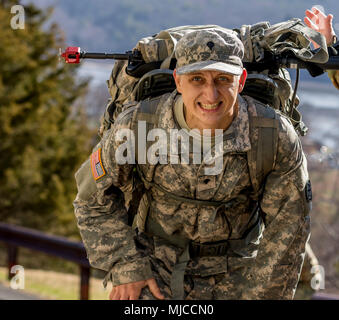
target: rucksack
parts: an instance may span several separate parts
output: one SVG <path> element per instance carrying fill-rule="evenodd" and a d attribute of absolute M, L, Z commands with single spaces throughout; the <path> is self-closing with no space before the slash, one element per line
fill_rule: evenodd
<path fill-rule="evenodd" d="M 326 42 L 323 36 L 304 25 L 300 19 L 292 19 L 272 26 L 267 22 L 261 22 L 254 25 L 244 25 L 239 29 L 234 29 L 244 44 L 245 50 L 244 64 L 248 72 L 247 80 L 242 95 L 246 95 L 272 107 L 288 117 L 296 130 L 301 135 L 306 135 L 307 128 L 303 123 L 301 113 L 297 110 L 299 99 L 292 87 L 290 74 L 287 69 L 273 63 L 275 57 L 279 55 L 291 55 L 308 62 L 322 63 L 328 60 Z M 115 62 L 110 78 L 107 82 L 109 92 L 111 96 L 106 106 L 99 131 L 100 135 L 111 126 L 124 105 L 156 97 L 174 90 L 175 84 L 172 73 L 176 63 L 174 56 L 176 42 L 184 35 L 194 30 L 214 28 L 222 28 L 215 25 L 204 25 L 202 26 L 183 26 L 164 30 L 155 35 L 140 39 L 134 49 L 140 51 L 145 64 L 136 70 L 130 61 L 120 60 Z M 310 49 L 310 39 L 316 42 L 320 47 L 315 54 Z"/>
<path fill-rule="evenodd" d="M 248 69 L 248 78 L 242 93 L 248 102 L 254 104 L 250 99 L 255 99 L 258 116 L 250 120 L 251 130 L 257 130 L 258 142 L 247 155 L 251 180 L 255 196 L 258 197 L 265 179 L 274 166 L 277 147 L 277 135 L 278 121 L 275 114 L 279 113 L 288 118 L 298 133 L 304 135 L 307 130 L 297 109 L 299 101 L 295 91 L 293 92 L 290 75 L 286 69 L 276 65 L 265 65 L 268 53 L 272 56 L 288 52 L 306 61 L 323 62 L 327 57 L 326 43 L 317 33 L 303 25 L 299 19 L 293 19 L 286 22 L 271 26 L 268 22 L 259 23 L 252 26 L 243 26 L 239 29 L 235 29 L 244 45 L 246 54 L 243 62 Z M 137 44 L 135 49 L 140 51 L 146 65 L 136 71 L 129 61 L 116 61 L 108 83 L 108 87 L 111 97 L 107 105 L 98 134 L 102 135 L 104 131 L 108 130 L 122 111 L 141 102 L 141 108 L 146 108 L 142 113 L 150 113 L 150 106 L 155 104 L 160 97 L 175 90 L 175 83 L 172 75 L 176 62 L 174 56 L 176 42 L 184 35 L 192 30 L 213 28 L 222 28 L 214 25 L 206 26 L 186 26 L 165 30 L 151 37 L 142 38 Z M 146 199 L 144 195 L 144 183 L 138 183 L 137 172 L 136 176 L 133 194 L 129 209 L 129 224 L 131 224 L 139 207 L 140 199 Z M 314 55 L 310 50 L 310 38 L 320 44 L 320 50 Z M 258 62 L 262 62 L 259 70 L 253 66 L 258 66 Z"/>

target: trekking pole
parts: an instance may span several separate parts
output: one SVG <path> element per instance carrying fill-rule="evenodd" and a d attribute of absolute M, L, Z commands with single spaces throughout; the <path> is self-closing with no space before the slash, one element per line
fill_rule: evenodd
<path fill-rule="evenodd" d="M 138 50 L 128 51 L 124 53 L 94 53 L 83 51 L 82 52 L 80 47 L 67 47 L 63 53 L 59 49 L 59 58 L 63 58 L 67 64 L 79 64 L 81 59 L 103 59 L 128 60 L 128 65 L 126 69 L 127 74 L 136 77 L 142 77 L 145 73 L 160 67 L 162 61 L 155 61 L 147 63 L 143 60 L 142 53 Z M 325 63 L 306 62 L 293 56 L 278 56 L 271 53 L 267 54 L 260 62 L 244 62 L 244 67 L 249 71 L 254 71 L 259 72 L 269 68 L 278 69 L 282 67 L 296 69 L 307 69 L 311 76 L 315 77 L 327 70 L 339 70 L 339 53 L 338 55 L 339 48 L 332 48 L 328 61 Z M 171 69 L 174 69 L 176 64 L 175 58 L 173 58 L 171 62 Z"/>
<path fill-rule="evenodd" d="M 131 60 L 134 62 L 144 62 L 141 54 L 138 50 L 128 51 L 124 54 L 120 53 L 94 53 L 83 51 L 82 52 L 80 47 L 67 47 L 63 54 L 59 48 L 59 54 L 60 58 L 64 58 L 65 62 L 72 64 L 76 64 L 80 63 L 80 59 L 104 59 L 125 60 Z"/>

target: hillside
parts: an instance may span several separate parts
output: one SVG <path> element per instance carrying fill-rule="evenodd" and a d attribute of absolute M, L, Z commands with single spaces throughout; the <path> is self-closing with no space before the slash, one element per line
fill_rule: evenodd
<path fill-rule="evenodd" d="M 185 24 L 217 24 L 227 27 L 237 27 L 243 24 L 252 24 L 259 21 L 269 20 L 272 24 L 294 17 L 303 18 L 305 8 L 310 8 L 310 2 L 305 0 L 293 1 L 279 0 L 275 1 L 261 0 L 236 1 L 214 0 L 207 1 L 197 0 L 165 0 L 161 1 L 149 0 L 144 1 L 120 0 L 84 0 L 80 1 L 52 0 L 21 1 L 25 3 L 31 2 L 43 7 L 50 5 L 55 7 L 53 18 L 64 31 L 68 45 L 77 45 L 88 51 L 108 51 L 123 52 L 132 48 L 140 37 L 153 34 L 162 29 Z M 312 214 L 312 234 L 311 243 L 320 264 L 326 269 L 326 291 L 339 293 L 339 241 L 339 195 L 337 191 L 339 172 L 339 155 L 336 151 L 339 145 L 338 121 L 339 117 L 338 105 L 331 109 L 332 100 L 326 100 L 319 92 L 332 88 L 326 75 L 322 76 L 322 87 L 307 75 L 302 77 L 301 90 L 305 79 L 311 82 L 308 92 L 304 93 L 301 108 L 306 123 L 310 128 L 310 134 L 303 141 L 308 159 L 314 194 L 314 208 Z M 88 102 L 84 105 L 94 128 L 98 127 L 99 117 L 103 111 L 108 95 L 104 80 L 108 78 L 111 65 L 104 72 L 103 79 L 97 79 L 101 86 L 92 88 L 93 94 L 87 96 Z M 67 264 L 63 261 L 56 262 L 20 249 L 19 263 L 28 268 L 48 269 L 50 267 L 68 272 L 77 272 L 76 266 Z M 339 14 L 339 1 L 325 0 L 320 3 L 330 12 Z M 70 210 L 65 220 L 70 230 L 77 230 L 72 212 Z M 31 169 L 32 157 L 27 155 L 27 173 L 35 173 L 40 171 Z M 5 264 L 5 249 L 0 245 L 0 266 Z M 86 67 L 89 74 L 100 71 L 97 64 L 93 64 L 92 68 Z M 53 153 L 56 149 L 54 145 L 45 153 L 55 160 Z M 57 197 L 51 197 L 57 204 L 62 203 Z M 21 196 L 29 197 L 30 193 L 20 192 Z M 339 35 L 339 24 L 335 23 L 337 32 Z M 71 206 L 71 201 L 63 200 L 67 205 Z M 319 102 L 322 108 L 313 107 Z M 55 185 L 62 191 L 61 183 Z M 32 221 L 26 214 L 25 221 Z M 52 231 L 58 230 L 53 223 Z M 44 170 L 48 173 L 49 167 L 45 166 Z M 335 99 L 338 92 L 333 90 Z M 80 66 L 80 71 L 84 73 L 84 68 Z M 338 14 L 334 21 L 339 22 Z M 74 154 L 79 154 L 74 147 Z M 41 195 L 47 199 L 45 192 Z M 24 52 L 16 47 L 19 53 Z M 0 277 L 4 278 L 5 270 Z M 55 282 L 62 283 L 59 278 Z M 54 166 L 55 162 L 49 161 Z M 32 131 L 35 137 L 36 131 Z M 23 181 L 31 181 L 27 178 Z"/>
<path fill-rule="evenodd" d="M 153 0 L 140 1 L 126 0 L 98 0 L 94 1 L 88 0 L 77 1 L 57 0 L 26 0 L 22 3 L 32 2 L 42 7 L 51 6 L 55 7 L 54 14 L 54 19 L 62 28 L 65 32 L 68 44 L 80 46 L 87 50 L 101 50 L 123 52 L 132 48 L 140 37 L 153 34 L 163 29 L 180 25 L 199 24 L 215 24 L 230 28 L 238 27 L 244 24 L 253 24 L 260 21 L 269 21 L 273 24 L 294 17 L 303 18 L 305 9 L 309 8 L 313 4 L 306 0 L 293 1 L 280 0 L 274 1 L 264 0 L 230 1 L 218 0 L 165 0 L 161 1 Z M 339 1 L 325 0 L 319 2 L 325 9 L 327 13 L 339 14 Z M 338 17 L 333 21 L 338 23 Z"/>

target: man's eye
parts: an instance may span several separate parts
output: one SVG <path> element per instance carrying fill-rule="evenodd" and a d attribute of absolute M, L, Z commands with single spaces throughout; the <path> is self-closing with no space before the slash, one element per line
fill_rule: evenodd
<path fill-rule="evenodd" d="M 193 76 L 191 80 L 194 81 L 198 82 L 202 81 L 202 78 L 198 76 L 194 76 L 194 78 Z"/>
<path fill-rule="evenodd" d="M 234 80 L 228 77 L 227 77 L 222 76 L 218 78 L 219 81 L 224 82 L 228 82 L 228 83 L 233 81 Z"/>

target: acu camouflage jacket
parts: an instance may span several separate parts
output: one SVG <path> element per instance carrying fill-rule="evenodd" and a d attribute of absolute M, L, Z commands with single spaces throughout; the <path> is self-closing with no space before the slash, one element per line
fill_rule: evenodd
<path fill-rule="evenodd" d="M 255 132 L 249 128 L 249 114 L 256 117 L 256 106 L 238 95 L 239 111 L 223 138 L 223 169 L 218 175 L 205 175 L 206 164 L 176 164 L 138 165 L 146 178 L 152 170 L 151 179 L 169 193 L 193 199 L 225 202 L 229 204 L 225 210 L 218 211 L 209 206 L 200 206 L 171 199 L 157 188 L 150 188 L 151 198 L 149 215 L 159 224 L 168 235 L 176 234 L 200 243 L 240 238 L 246 230 L 257 201 L 254 197 L 247 158 L 247 153 L 258 140 Z M 222 256 L 197 258 L 190 260 L 185 273 L 205 276 L 223 273 L 231 266 L 241 265 L 245 267 L 241 280 L 234 278 L 234 287 L 241 291 L 241 299 L 255 299 L 264 295 L 273 288 L 277 279 L 274 274 L 283 275 L 296 285 L 303 261 L 305 246 L 309 236 L 309 219 L 310 193 L 306 192 L 308 183 L 307 165 L 300 141 L 292 125 L 284 116 L 277 114 L 278 125 L 278 144 L 274 167 L 267 177 L 258 200 L 265 223 L 265 230 L 254 246 L 245 249 L 244 258 Z M 129 109 L 116 119 L 115 123 L 110 130 L 106 131 L 101 141 L 94 149 L 92 156 L 81 167 L 76 174 L 78 193 L 74 203 L 78 226 L 92 266 L 109 272 L 109 276 L 114 286 L 121 284 L 153 278 L 149 256 L 145 255 L 136 242 L 136 233 L 127 222 L 127 213 L 123 196 L 132 190 L 133 182 L 133 171 L 136 164 L 118 164 L 115 157 L 115 152 L 122 143 L 116 139 L 117 133 L 120 129 L 132 129 L 139 105 Z M 162 261 L 168 270 L 172 270 L 181 252 L 179 248 L 168 245 L 154 236 L 152 257 Z M 176 93 L 164 95 L 159 102 L 159 127 L 166 130 L 179 128 L 173 113 L 173 107 Z M 99 164 L 99 170 L 93 173 L 91 169 L 91 160 L 94 166 Z M 297 270 L 296 274 L 291 274 L 292 269 Z"/>

